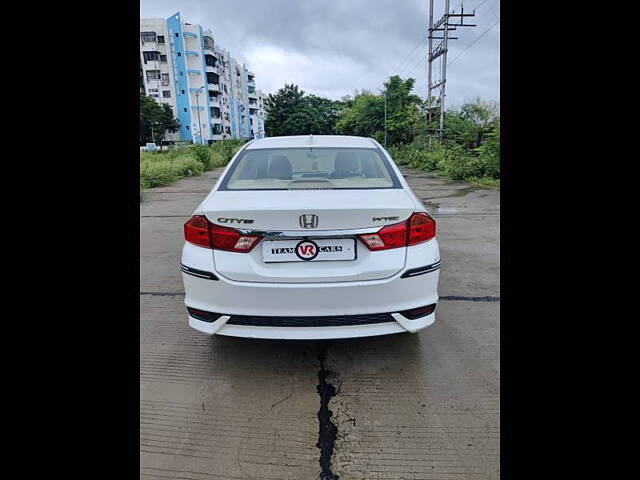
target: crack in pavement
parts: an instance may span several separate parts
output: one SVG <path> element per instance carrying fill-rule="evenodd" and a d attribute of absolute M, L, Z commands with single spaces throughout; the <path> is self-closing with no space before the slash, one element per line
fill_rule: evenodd
<path fill-rule="evenodd" d="M 326 368 L 326 355 L 329 342 L 320 342 L 318 345 L 318 359 L 320 363 L 320 368 L 318 372 L 318 376 L 319 382 L 317 386 L 317 391 L 320 397 L 320 408 L 317 415 L 319 422 L 319 430 L 318 441 L 316 445 L 321 451 L 319 463 L 321 468 L 320 480 L 339 480 L 339 476 L 335 474 L 331 471 L 331 459 L 333 454 L 335 441 L 337 436 L 338 429 L 331 419 L 333 413 L 328 407 L 329 402 L 332 397 L 336 395 L 336 389 L 331 383 L 327 382 L 327 376 L 335 373 Z"/>

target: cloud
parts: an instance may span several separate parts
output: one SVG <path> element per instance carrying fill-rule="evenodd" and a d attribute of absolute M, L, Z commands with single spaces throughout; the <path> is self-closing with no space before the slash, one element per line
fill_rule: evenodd
<path fill-rule="evenodd" d="M 360 89 L 378 91 L 391 73 L 398 73 L 404 78 L 411 76 L 416 79 L 416 92 L 424 96 L 426 92 L 425 56 L 427 42 L 416 48 L 425 37 L 428 20 L 428 2 L 423 0 L 263 0 L 141 0 L 141 16 L 165 18 L 179 10 L 186 21 L 212 28 L 216 41 L 255 73 L 258 88 L 270 93 L 288 83 L 295 83 L 306 92 L 336 99 Z M 448 72 L 447 100 L 460 102 L 465 98 L 481 97 L 487 100 L 499 100 L 499 23 L 453 63 Z M 499 15 L 499 0 L 487 0 L 477 9 L 476 28 L 457 29 L 456 35 L 461 39 L 450 42 L 449 59 L 453 59 L 467 46 L 496 21 Z M 464 8 L 468 11 L 483 0 L 475 0 Z M 435 18 L 443 13 L 436 10 Z"/>

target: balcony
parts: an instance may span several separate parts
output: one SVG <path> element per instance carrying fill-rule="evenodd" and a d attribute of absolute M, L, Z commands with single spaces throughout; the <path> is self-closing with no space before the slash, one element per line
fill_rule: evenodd
<path fill-rule="evenodd" d="M 217 75 L 221 75 L 221 72 L 219 67 L 218 66 L 214 66 L 206 65 L 206 70 L 207 72 L 216 73 Z"/>
<path fill-rule="evenodd" d="M 188 31 L 183 31 L 183 34 L 185 37 L 198 38 L 198 35 L 192 32 Z"/>
<path fill-rule="evenodd" d="M 191 109 L 196 110 L 205 110 L 205 106 L 199 105 L 201 106 L 196 105 L 192 105 L 191 108 Z"/>
<path fill-rule="evenodd" d="M 221 105 L 220 99 L 216 97 L 209 97 L 209 103 L 211 106 L 220 107 Z"/>
<path fill-rule="evenodd" d="M 220 91 L 220 87 L 219 84 L 215 83 L 208 83 L 207 88 L 211 91 L 218 92 Z"/>
<path fill-rule="evenodd" d="M 199 55 L 200 54 L 196 51 L 190 50 L 185 50 L 185 55 L 190 56 L 194 56 L 198 57 Z"/>
<path fill-rule="evenodd" d="M 187 70 L 188 74 L 198 75 L 200 75 L 203 73 L 200 70 L 190 69 Z"/>

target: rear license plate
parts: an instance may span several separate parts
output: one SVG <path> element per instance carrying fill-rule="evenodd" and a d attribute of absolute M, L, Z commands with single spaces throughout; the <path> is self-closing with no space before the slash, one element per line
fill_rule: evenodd
<path fill-rule="evenodd" d="M 356 260 L 355 238 L 339 238 L 335 239 L 275 240 L 262 241 L 263 259 L 264 263 L 285 262 L 320 261 L 345 261 Z"/>

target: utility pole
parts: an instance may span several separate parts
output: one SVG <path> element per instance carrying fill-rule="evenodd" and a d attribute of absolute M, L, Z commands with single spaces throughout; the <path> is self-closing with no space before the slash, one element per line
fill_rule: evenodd
<path fill-rule="evenodd" d="M 467 24 L 464 23 L 464 17 L 475 17 L 475 11 L 470 14 L 465 14 L 463 3 L 460 14 L 450 13 L 450 0 L 445 0 L 445 11 L 442 17 L 433 24 L 433 0 L 430 0 L 429 22 L 428 33 L 428 79 L 427 102 L 427 127 L 431 124 L 434 108 L 431 104 L 431 91 L 439 88 L 437 106 L 439 110 L 439 120 L 438 137 L 442 137 L 444 129 L 446 73 L 448 46 L 448 41 L 458 39 L 458 37 L 453 37 L 449 36 L 449 31 L 454 31 L 459 27 L 474 27 L 477 25 Z M 439 70 L 440 76 L 439 80 L 434 83 L 432 74 L 434 61 L 439 58 Z M 460 18 L 460 23 L 450 23 L 451 18 Z M 434 48 L 432 40 L 441 40 Z M 435 32 L 442 32 L 442 36 L 436 36 Z"/>
<path fill-rule="evenodd" d="M 384 97 L 384 143 L 385 149 L 387 146 L 387 90 L 385 86 Z"/>
<path fill-rule="evenodd" d="M 199 97 L 200 91 L 206 86 L 201 86 L 203 87 L 199 87 L 196 91 L 197 114 L 199 128 L 200 142 L 201 144 L 205 144 L 202 136 L 202 132 L 199 109 Z"/>

